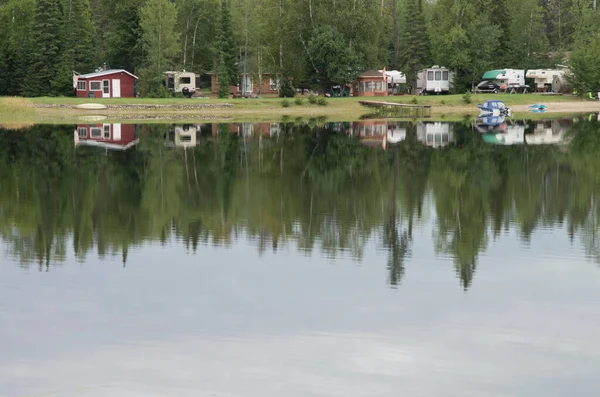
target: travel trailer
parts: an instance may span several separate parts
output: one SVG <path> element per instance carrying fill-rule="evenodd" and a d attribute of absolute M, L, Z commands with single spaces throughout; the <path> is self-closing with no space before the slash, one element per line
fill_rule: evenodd
<path fill-rule="evenodd" d="M 484 73 L 482 77 L 482 80 L 490 81 L 494 82 L 503 90 L 522 88 L 526 88 L 525 81 L 525 70 L 507 69 L 500 69 L 498 70 L 491 70 Z"/>
<path fill-rule="evenodd" d="M 448 68 L 437 66 L 425 69 L 419 72 L 417 78 L 417 91 L 421 94 L 435 94 L 448 93 L 452 87 L 453 74 Z"/>
<path fill-rule="evenodd" d="M 165 77 L 165 86 L 169 89 L 177 93 L 181 92 L 187 97 L 191 97 L 195 92 L 197 88 L 196 83 L 197 74 L 190 72 L 183 71 L 168 71 L 163 73 Z"/>

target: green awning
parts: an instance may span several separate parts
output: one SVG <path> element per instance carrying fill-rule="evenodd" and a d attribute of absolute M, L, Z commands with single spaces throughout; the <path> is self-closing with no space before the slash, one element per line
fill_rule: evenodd
<path fill-rule="evenodd" d="M 506 73 L 505 72 L 505 70 L 492 70 L 485 72 L 482 77 L 483 80 L 494 80 L 496 79 L 498 75 Z"/>

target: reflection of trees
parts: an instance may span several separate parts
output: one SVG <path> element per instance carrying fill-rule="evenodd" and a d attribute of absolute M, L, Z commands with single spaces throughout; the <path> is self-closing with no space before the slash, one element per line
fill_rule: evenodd
<path fill-rule="evenodd" d="M 25 264 L 38 263 L 43 269 L 64 259 L 70 249 L 81 262 L 94 250 L 99 256 L 120 255 L 125 263 L 131 248 L 148 240 L 164 241 L 174 237 L 194 252 L 206 244 L 229 245 L 243 234 L 262 252 L 292 244 L 308 254 L 317 249 L 329 256 L 347 254 L 360 260 L 368 240 L 378 235 L 388 254 L 389 283 L 400 284 L 411 249 L 414 228 L 421 227 L 425 197 L 430 194 L 434 203 L 436 223 L 434 241 L 437 253 L 451 256 L 464 289 L 471 285 L 480 253 L 487 248 L 489 234 L 499 239 L 503 229 L 515 225 L 526 243 L 537 228 L 564 224 L 571 239 L 578 235 L 589 256 L 600 261 L 598 190 L 600 178 L 598 123 L 580 122 L 574 126 L 573 139 L 568 152 L 553 146 L 492 147 L 484 145 L 479 136 L 460 125 L 455 126 L 456 145 L 433 151 L 417 141 L 412 126 L 407 124 L 407 139 L 385 151 L 368 147 L 344 134 L 344 125 L 334 128 L 284 123 L 277 134 L 256 138 L 242 137 L 221 126 L 216 136 L 199 137 L 199 146 L 182 149 L 165 147 L 162 137 L 167 125 L 140 126 L 140 144 L 132 151 L 111 153 L 83 146 L 73 151 L 72 127 L 40 126 L 16 133 L 0 131 L 0 232 L 10 254 Z"/>

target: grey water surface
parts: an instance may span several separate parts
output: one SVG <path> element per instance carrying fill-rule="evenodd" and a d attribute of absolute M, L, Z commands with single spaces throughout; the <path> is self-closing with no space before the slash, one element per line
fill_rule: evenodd
<path fill-rule="evenodd" d="M 164 396 L 534 396 L 595 395 L 600 379 L 600 122 L 588 116 L 574 119 L 508 121 L 489 126 L 484 123 L 398 122 L 371 120 L 350 123 L 286 120 L 278 123 L 159 125 L 95 124 L 35 126 L 22 130 L 0 129 L 0 397 L 58 396 L 113 397 Z"/>

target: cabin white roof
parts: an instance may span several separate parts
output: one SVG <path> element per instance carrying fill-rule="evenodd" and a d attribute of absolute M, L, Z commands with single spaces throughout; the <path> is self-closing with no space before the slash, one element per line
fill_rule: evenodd
<path fill-rule="evenodd" d="M 85 74 L 80 74 L 76 77 L 86 79 L 99 77 L 112 74 L 123 72 L 131 76 L 136 79 L 138 79 L 138 77 L 136 76 L 124 69 L 110 69 L 106 70 L 102 70 L 102 71 Z"/>

